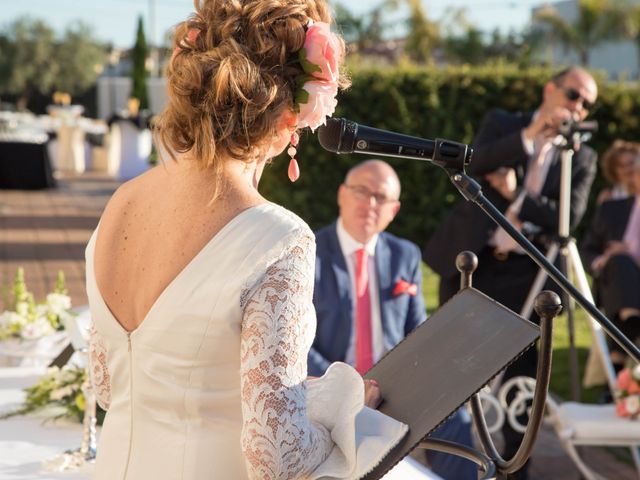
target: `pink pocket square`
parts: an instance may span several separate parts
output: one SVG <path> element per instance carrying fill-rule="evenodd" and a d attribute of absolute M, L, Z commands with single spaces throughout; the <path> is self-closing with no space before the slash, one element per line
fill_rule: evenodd
<path fill-rule="evenodd" d="M 417 293 L 417 285 L 406 281 L 400 278 L 396 284 L 392 293 L 394 297 L 396 297 L 402 294 L 406 293 L 414 297 Z"/>

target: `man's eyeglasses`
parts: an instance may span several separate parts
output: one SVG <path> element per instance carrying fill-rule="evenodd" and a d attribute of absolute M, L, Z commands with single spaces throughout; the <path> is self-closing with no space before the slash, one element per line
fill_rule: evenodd
<path fill-rule="evenodd" d="M 396 199 L 390 198 L 383 194 L 374 192 L 370 190 L 366 187 L 361 185 L 350 185 L 344 184 L 344 186 L 352 192 L 355 197 L 359 200 L 369 202 L 372 197 L 375 199 L 377 205 L 382 205 L 398 201 Z"/>
<path fill-rule="evenodd" d="M 579 91 L 573 88 L 569 87 L 564 87 L 562 89 L 565 96 L 567 100 L 574 102 L 578 101 L 578 100 L 582 99 L 582 105 L 585 110 L 591 110 L 594 108 L 595 104 L 587 100 L 581 95 Z"/>

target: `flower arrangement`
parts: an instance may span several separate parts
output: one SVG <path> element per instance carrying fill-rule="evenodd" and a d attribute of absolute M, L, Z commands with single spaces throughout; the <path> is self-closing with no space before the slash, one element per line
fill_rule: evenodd
<path fill-rule="evenodd" d="M 343 54 L 343 47 L 338 37 L 330 31 L 329 24 L 322 22 L 308 22 L 304 46 L 298 53 L 298 58 L 304 73 L 297 78 L 297 87 L 295 105 L 298 115 L 298 128 L 310 127 L 312 131 L 326 123 L 326 117 L 333 115 L 337 102 L 336 97 L 338 89 L 339 69 Z"/>
<path fill-rule="evenodd" d="M 50 367 L 45 375 L 34 385 L 25 389 L 26 397 L 23 405 L 16 410 L 5 414 L 0 417 L 4 419 L 18 415 L 24 415 L 46 410 L 50 413 L 53 419 L 68 418 L 81 422 L 83 419 L 86 403 L 83 385 L 86 379 L 86 370 L 80 367 L 68 365 L 61 368 L 57 367 Z M 96 405 L 96 415 L 98 423 L 101 424 L 106 412 Z"/>
<path fill-rule="evenodd" d="M 25 281 L 23 268 L 18 268 L 13 285 L 13 299 L 9 303 L 9 309 L 0 314 L 0 341 L 9 339 L 28 340 L 35 340 L 64 329 L 64 321 L 70 314 L 71 300 L 65 287 L 65 280 L 63 272 L 59 270 L 53 292 L 48 294 L 44 302 L 36 303 L 32 293 L 28 291 Z"/>
<path fill-rule="evenodd" d="M 26 397 L 23 406 L 16 410 L 3 416 L 5 418 L 17 415 L 23 415 L 42 410 L 46 408 L 51 408 L 55 418 L 66 417 L 82 420 L 85 407 L 85 398 L 81 388 L 86 376 L 85 369 L 73 366 L 66 366 L 62 368 L 56 367 L 50 367 L 45 375 L 33 386 L 25 389 Z"/>
<path fill-rule="evenodd" d="M 618 375 L 617 379 L 616 406 L 616 414 L 622 417 L 629 417 L 636 420 L 640 414 L 640 363 L 633 368 L 624 368 Z"/>

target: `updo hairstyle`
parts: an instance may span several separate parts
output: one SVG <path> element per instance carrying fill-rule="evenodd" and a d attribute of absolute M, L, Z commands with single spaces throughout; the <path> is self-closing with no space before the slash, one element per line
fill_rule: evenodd
<path fill-rule="evenodd" d="M 278 115 L 285 109 L 293 110 L 296 79 L 302 72 L 297 53 L 303 46 L 309 20 L 331 23 L 331 17 L 325 0 L 194 0 L 195 13 L 176 27 L 173 55 L 167 68 L 168 104 L 156 124 L 161 143 L 174 159 L 174 153 L 191 152 L 194 161 L 202 168 L 212 168 L 217 178 L 221 168 L 220 158 L 232 158 L 249 162 L 257 158 L 276 136 Z"/>

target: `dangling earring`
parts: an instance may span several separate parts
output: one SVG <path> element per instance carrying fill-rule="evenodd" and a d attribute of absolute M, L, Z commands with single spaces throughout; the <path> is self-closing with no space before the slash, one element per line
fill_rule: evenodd
<path fill-rule="evenodd" d="M 291 157 L 288 168 L 288 176 L 291 182 L 295 182 L 300 176 L 300 171 L 299 166 L 295 157 L 297 151 L 296 147 L 297 147 L 299 140 L 299 134 L 295 131 L 291 134 L 290 145 L 286 153 Z"/>

